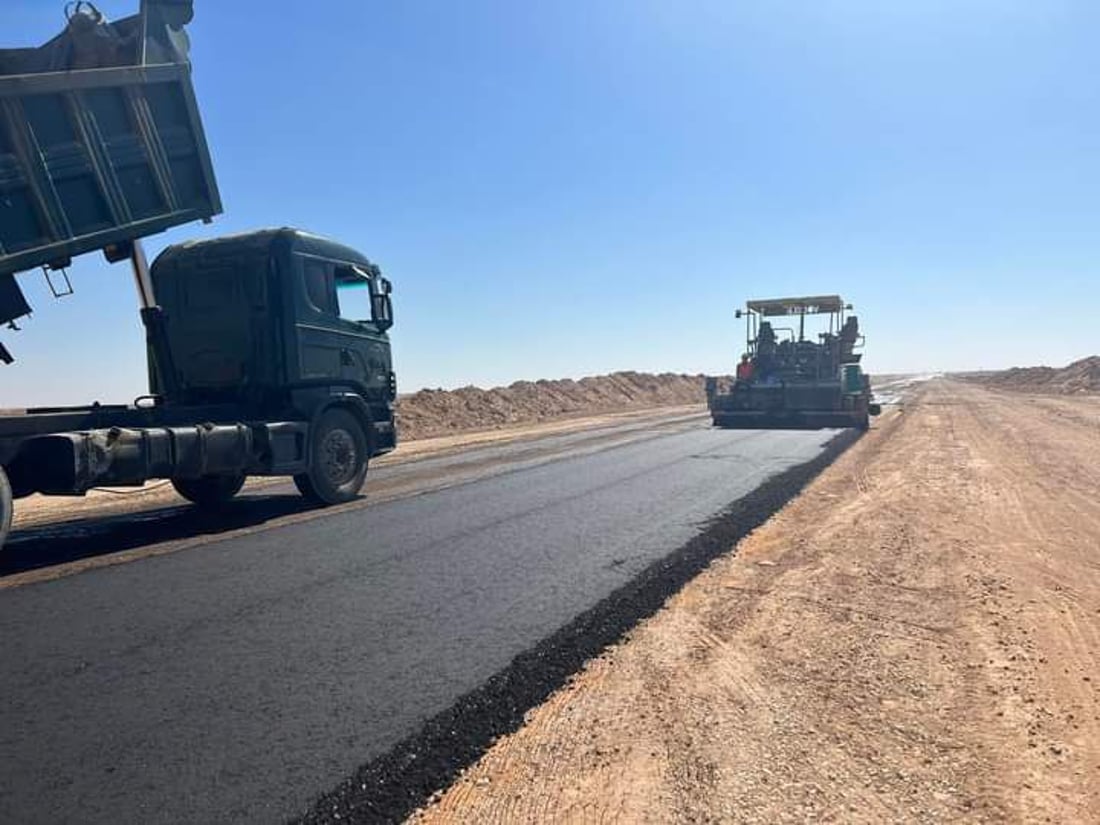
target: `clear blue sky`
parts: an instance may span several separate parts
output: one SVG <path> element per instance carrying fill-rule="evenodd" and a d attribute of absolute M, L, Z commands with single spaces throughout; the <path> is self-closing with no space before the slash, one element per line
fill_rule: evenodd
<path fill-rule="evenodd" d="M 868 337 L 866 364 L 877 372 L 1063 363 L 1099 351 L 1100 259 L 1100 3 L 1050 0 L 839 1 L 507 0 L 327 0 L 323 3 L 197 0 L 191 31 L 195 83 L 226 209 L 212 227 L 186 226 L 151 240 L 151 252 L 182 238 L 271 225 L 299 225 L 362 248 L 395 282 L 394 352 L 401 390 L 624 370 L 729 371 L 744 334 L 731 313 L 746 298 L 838 291 L 856 304 Z M 0 333 L 20 361 L 2 370 L 0 405 L 128 399 L 144 389 L 142 336 L 128 271 L 88 256 L 72 266 L 77 295 L 54 303 L 35 274 L 21 276 L 36 311 L 21 333 Z M 5 46 L 38 44 L 59 30 L 61 0 L 4 0 L 0 18 Z M 137 0 L 101 0 L 113 18 L 133 12 Z"/>

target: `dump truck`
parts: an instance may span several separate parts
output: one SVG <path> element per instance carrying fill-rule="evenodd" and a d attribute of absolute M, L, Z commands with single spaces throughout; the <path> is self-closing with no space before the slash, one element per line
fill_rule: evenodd
<path fill-rule="evenodd" d="M 707 378 L 706 386 L 708 406 L 714 425 L 722 428 L 805 429 L 854 427 L 867 430 L 870 417 L 879 413 L 880 407 L 873 402 L 870 379 L 860 365 L 864 336 L 860 334 L 857 316 L 848 313 L 854 308 L 837 295 L 751 300 L 743 310 L 736 310 L 735 317 L 746 323 L 746 347 L 732 384 L 723 389 L 717 378 Z"/>
<path fill-rule="evenodd" d="M 38 49 L 0 50 L 0 321 L 13 327 L 31 311 L 15 275 L 40 268 L 57 295 L 72 292 L 65 270 L 79 254 L 101 251 L 110 262 L 130 262 L 147 341 L 148 392 L 128 403 L 0 410 L 0 547 L 10 531 L 14 500 L 36 493 L 80 496 L 96 486 L 139 486 L 152 479 L 169 479 L 179 493 L 200 507 L 220 506 L 236 495 L 249 475 L 290 475 L 303 495 L 321 504 L 341 504 L 358 496 L 370 458 L 394 449 L 396 381 L 387 330 L 393 325 L 392 286 L 373 262 L 348 246 L 296 228 L 271 229 L 167 246 L 149 267 L 141 239 L 195 220 L 209 221 L 222 207 L 191 83 L 185 28 L 193 14 L 189 0 L 143 0 L 140 13 L 112 24 L 90 3 L 69 3 L 66 31 Z M 14 355 L 0 343 L 0 360 L 11 363 Z"/>

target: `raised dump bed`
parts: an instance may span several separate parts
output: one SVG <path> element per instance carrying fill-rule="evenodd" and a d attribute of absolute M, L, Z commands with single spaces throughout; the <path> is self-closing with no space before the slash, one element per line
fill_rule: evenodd
<path fill-rule="evenodd" d="M 194 220 L 206 220 L 222 211 L 210 157 L 192 87 L 185 49 L 160 48 L 151 59 L 158 42 L 185 42 L 181 23 L 191 19 L 189 6 L 172 5 L 179 20 L 169 27 L 153 2 L 141 14 L 112 25 L 79 7 L 65 32 L 39 49 L 0 49 L 0 324 L 29 312 L 12 274 L 40 267 L 60 268 L 77 255 L 126 243 Z M 106 54 L 103 43 L 118 45 Z"/>
<path fill-rule="evenodd" d="M 0 275 L 48 265 L 62 265 L 74 256 L 218 214 L 221 207 L 210 158 L 192 88 L 188 64 L 162 64 L 0 77 Z"/>

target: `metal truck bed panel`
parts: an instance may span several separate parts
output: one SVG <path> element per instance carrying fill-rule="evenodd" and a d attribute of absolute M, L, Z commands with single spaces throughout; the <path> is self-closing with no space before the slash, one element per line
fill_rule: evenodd
<path fill-rule="evenodd" d="M 210 156 L 194 97 L 187 63 L 151 66 L 133 66 L 0 77 L 0 276 L 52 264 L 63 264 L 76 255 L 153 234 L 183 223 L 211 218 L 222 210 Z"/>

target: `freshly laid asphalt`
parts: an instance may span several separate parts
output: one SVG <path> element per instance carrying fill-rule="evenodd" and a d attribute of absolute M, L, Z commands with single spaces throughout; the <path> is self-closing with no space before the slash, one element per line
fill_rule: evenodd
<path fill-rule="evenodd" d="M 342 510 L 245 530 L 229 515 L 223 537 L 187 546 L 189 510 L 114 520 L 99 533 L 89 527 L 87 546 L 140 546 L 134 534 L 181 545 L 172 552 L 0 590 L 0 822 L 278 822 L 306 813 L 317 799 L 540 642 L 657 561 L 687 544 L 710 520 L 767 479 L 819 456 L 833 431 L 716 431 L 697 418 L 541 438 L 465 451 L 454 456 L 391 464 L 368 478 L 366 501 Z M 65 532 L 15 535 L 13 545 L 22 556 L 78 540 Z M 298 506 L 277 490 L 237 503 L 243 513 L 267 506 L 282 515 Z"/>

